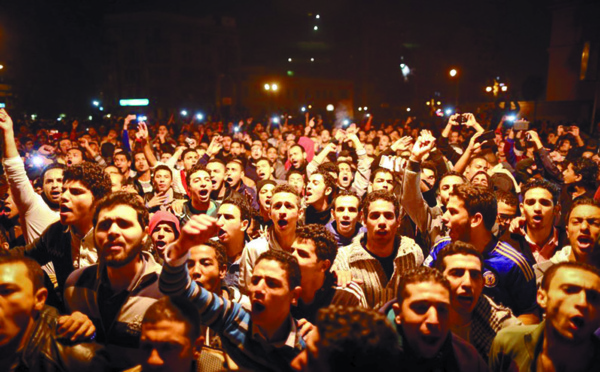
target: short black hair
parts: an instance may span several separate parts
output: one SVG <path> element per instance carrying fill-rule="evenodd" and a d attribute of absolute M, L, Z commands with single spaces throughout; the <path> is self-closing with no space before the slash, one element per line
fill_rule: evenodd
<path fill-rule="evenodd" d="M 598 164 L 592 160 L 588 158 L 581 157 L 572 162 L 574 171 L 576 175 L 581 175 L 582 177 L 580 184 L 586 186 L 595 190 L 598 173 Z"/>
<path fill-rule="evenodd" d="M 240 213 L 240 221 L 248 220 L 250 222 L 252 216 L 251 212 L 251 208 L 247 201 L 247 199 L 242 195 L 236 192 L 230 194 L 227 198 L 225 198 L 219 207 L 226 204 L 230 204 L 235 206 L 239 209 Z"/>
<path fill-rule="evenodd" d="M 206 169 L 206 166 L 198 162 L 189 170 L 191 171 L 186 172 L 186 177 L 185 179 L 188 186 L 190 185 L 191 176 L 196 173 L 202 171 L 206 172 L 210 177 L 210 171 Z"/>
<path fill-rule="evenodd" d="M 113 154 L 113 163 L 114 161 L 114 157 L 118 155 L 122 155 L 125 156 L 128 162 L 131 162 L 132 160 L 131 154 L 127 151 L 121 150 L 116 150 Z"/>
<path fill-rule="evenodd" d="M 397 219 L 400 214 L 400 204 L 398 199 L 392 192 L 385 190 L 378 190 L 368 193 L 363 201 L 362 206 L 363 214 L 366 216 L 369 212 L 369 208 L 372 203 L 378 200 L 382 200 L 390 202 L 394 207 L 394 212 Z"/>
<path fill-rule="evenodd" d="M 329 260 L 332 265 L 337 255 L 337 249 L 338 249 L 336 240 L 334 236 L 324 225 L 318 224 L 309 224 L 307 225 L 298 227 L 296 231 L 296 235 L 295 239 L 298 241 L 311 241 L 315 246 L 315 251 L 318 261 Z"/>
<path fill-rule="evenodd" d="M 481 213 L 486 230 L 491 231 L 497 219 L 497 202 L 493 192 L 486 188 L 469 184 L 459 184 L 454 187 L 452 193 L 449 195 L 458 197 L 464 204 L 464 206 L 470 216 L 473 216 L 477 213 Z"/>
<path fill-rule="evenodd" d="M 571 205 L 566 215 L 566 220 L 568 225 L 568 223 L 569 219 L 572 212 L 576 207 L 583 205 L 593 206 L 600 209 L 600 202 L 595 200 L 595 199 L 585 197 L 583 198 L 579 198 L 574 201 Z"/>
<path fill-rule="evenodd" d="M 145 324 L 155 324 L 165 320 L 177 322 L 185 324 L 187 335 L 193 345 L 200 335 L 200 315 L 197 308 L 188 299 L 181 297 L 162 297 L 151 305 L 147 309 L 142 322 L 142 326 Z"/>
<path fill-rule="evenodd" d="M 400 306 L 408 294 L 406 290 L 407 285 L 412 284 L 416 284 L 426 282 L 433 282 L 441 285 L 451 293 L 450 285 L 447 279 L 442 274 L 440 271 L 426 266 L 419 266 L 408 271 L 402 275 L 400 277 L 397 289 L 397 301 Z"/>
<path fill-rule="evenodd" d="M 296 202 L 297 206 L 300 210 L 301 206 L 301 197 L 299 193 L 298 193 L 296 189 L 288 184 L 280 184 L 275 187 L 272 192 L 272 200 L 276 194 L 281 193 L 288 193 L 292 194 L 297 197 L 296 198 Z"/>
<path fill-rule="evenodd" d="M 545 290 L 548 290 L 551 282 L 554 277 L 559 269 L 564 268 L 569 268 L 578 269 L 589 272 L 596 275 L 596 276 L 600 277 L 600 269 L 594 266 L 588 264 L 575 261 L 569 261 L 565 262 L 562 262 L 551 266 L 544 274 L 542 279 L 541 288 Z M 598 242 L 595 243 L 598 244 Z"/>
<path fill-rule="evenodd" d="M 342 197 L 351 196 L 356 198 L 357 200 L 357 206 L 360 207 L 361 200 L 359 196 L 353 191 L 342 189 L 340 189 L 332 203 L 333 207 L 334 208 L 335 208 L 335 204 L 338 198 Z"/>
<path fill-rule="evenodd" d="M 44 287 L 44 273 L 40 265 L 36 261 L 31 258 L 23 256 L 11 256 L 7 254 L 0 254 L 0 265 L 16 264 L 20 263 L 26 266 L 27 270 L 27 276 L 31 281 L 33 285 L 33 289 L 34 293 L 38 290 Z"/>
<path fill-rule="evenodd" d="M 65 169 L 63 177 L 63 185 L 70 181 L 79 181 L 85 187 L 90 190 L 96 201 L 108 194 L 112 191 L 112 185 L 111 180 L 108 174 L 106 174 L 100 166 L 96 164 L 87 162 L 82 162 L 82 163 L 70 166 Z"/>
<path fill-rule="evenodd" d="M 173 179 L 173 173 L 170 167 L 166 165 L 162 164 L 160 164 L 153 169 L 152 179 L 154 180 L 154 178 L 158 171 L 163 170 L 168 171 L 171 176 L 171 179 Z"/>
<path fill-rule="evenodd" d="M 278 262 L 279 264 L 286 273 L 290 291 L 297 287 L 301 286 L 301 274 L 299 265 L 297 259 L 292 255 L 288 252 L 270 249 L 260 255 L 256 261 L 255 265 L 255 269 L 260 261 L 266 260 Z"/>
<path fill-rule="evenodd" d="M 455 255 L 469 255 L 474 256 L 478 258 L 480 262 L 483 271 L 483 264 L 484 260 L 483 256 L 472 244 L 460 241 L 456 241 L 450 243 L 439 252 L 433 267 L 443 273 L 446 267 L 446 263 L 444 262 L 444 258 Z"/>
<path fill-rule="evenodd" d="M 99 214 L 102 210 L 111 209 L 119 205 L 125 205 L 130 207 L 135 210 L 138 222 L 143 230 L 148 227 L 149 219 L 149 214 L 148 210 L 145 206 L 135 194 L 129 192 L 119 191 L 108 195 L 98 201 L 93 217 L 93 225 L 96 226 Z"/>
<path fill-rule="evenodd" d="M 513 207 L 517 207 L 517 209 L 519 205 L 519 201 L 517 196 L 512 192 L 500 190 L 493 191 L 497 201 L 498 202 L 503 202 L 508 205 Z"/>
<path fill-rule="evenodd" d="M 63 171 L 63 173 L 66 168 L 67 167 L 63 164 L 57 163 L 51 163 L 44 167 L 43 169 L 40 177 L 42 180 L 43 181 L 47 172 L 54 169 L 59 169 Z"/>
<path fill-rule="evenodd" d="M 385 168 L 379 167 L 378 167 L 371 173 L 370 182 L 373 183 L 377 175 L 377 174 L 382 173 L 389 174 L 391 174 L 395 184 L 396 179 L 391 171 Z"/>
<path fill-rule="evenodd" d="M 555 205 L 557 205 L 559 198 L 560 192 L 558 188 L 552 183 L 542 178 L 533 177 L 529 179 L 521 188 L 521 196 L 524 200 L 527 192 L 532 189 L 539 188 L 547 190 L 551 194 L 553 203 Z"/>
<path fill-rule="evenodd" d="M 226 250 L 225 246 L 220 241 L 216 240 L 209 239 L 209 240 L 201 244 L 202 245 L 207 246 L 211 248 L 215 251 L 215 255 L 219 266 L 219 268 L 223 266 L 228 266 L 228 262 Z"/>

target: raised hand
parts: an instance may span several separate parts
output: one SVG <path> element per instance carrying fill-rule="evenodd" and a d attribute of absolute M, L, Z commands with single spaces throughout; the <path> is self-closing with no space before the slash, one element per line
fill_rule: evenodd
<path fill-rule="evenodd" d="M 167 251 L 168 258 L 172 260 L 183 257 L 191 248 L 200 244 L 204 243 L 214 236 L 215 236 L 219 229 L 216 218 L 203 214 L 192 216 L 190 220 L 185 224 L 181 230 L 181 234 L 175 243 Z"/>
<path fill-rule="evenodd" d="M 147 126 L 148 125 L 144 122 L 140 122 L 138 125 L 138 129 L 136 133 L 136 135 L 139 139 L 143 140 L 147 140 L 149 134 Z"/>
<path fill-rule="evenodd" d="M 127 130 L 130 123 L 132 121 L 136 119 L 136 115 L 130 114 L 129 115 L 128 114 L 124 120 L 124 130 Z"/>
<path fill-rule="evenodd" d="M 0 108 L 0 129 L 4 132 L 13 130 L 13 122 L 11 118 L 5 110 L 3 107 L 1 110 Z"/>
<path fill-rule="evenodd" d="M 167 199 L 168 195 L 166 193 L 164 194 L 155 193 L 153 197 L 148 201 L 147 206 L 150 208 L 152 208 L 163 205 L 164 203 Z"/>
<path fill-rule="evenodd" d="M 392 144 L 391 149 L 394 151 L 398 151 L 403 152 L 410 149 L 413 141 L 413 138 L 410 136 L 404 136 L 399 139 Z"/>
<path fill-rule="evenodd" d="M 425 156 L 427 154 L 432 150 L 435 145 L 435 138 L 428 130 L 423 130 L 417 140 L 411 152 L 410 159 L 414 161 L 420 162 Z"/>

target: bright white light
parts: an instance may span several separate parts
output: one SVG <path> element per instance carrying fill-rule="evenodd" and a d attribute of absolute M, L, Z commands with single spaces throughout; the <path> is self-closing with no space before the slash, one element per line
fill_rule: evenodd
<path fill-rule="evenodd" d="M 36 114 L 32 114 L 31 117 L 32 120 L 36 120 L 37 116 Z"/>
<path fill-rule="evenodd" d="M 501 90 L 505 92 L 505 90 L 506 92 L 508 87 L 507 86 L 503 86 L 502 85 Z"/>
<path fill-rule="evenodd" d="M 350 121 L 348 119 L 344 119 L 343 122 L 344 125 L 346 126 L 350 124 Z"/>
<path fill-rule="evenodd" d="M 271 88 L 270 84 L 265 84 L 264 87 L 265 90 L 270 90 Z"/>
<path fill-rule="evenodd" d="M 326 106 L 326 110 L 329 111 L 334 111 L 334 106 L 333 104 L 329 104 Z"/>
<path fill-rule="evenodd" d="M 457 70 L 455 69 L 451 69 L 450 72 L 449 71 L 451 77 L 455 77 L 457 74 Z"/>
<path fill-rule="evenodd" d="M 365 111 L 369 110 L 367 109 L 369 108 L 365 106 L 363 109 Z"/>
<path fill-rule="evenodd" d="M 306 107 L 301 107 L 301 111 L 304 112 L 306 111 Z"/>
<path fill-rule="evenodd" d="M 410 70 L 409 66 L 403 64 L 402 70 L 401 70 L 403 75 L 406 77 L 407 76 L 410 74 Z"/>
<path fill-rule="evenodd" d="M 405 110 L 408 112 L 412 111 L 411 110 L 411 108 L 409 107 Z"/>
<path fill-rule="evenodd" d="M 516 117 L 513 115 L 511 115 L 507 117 L 507 121 L 515 121 Z"/>
<path fill-rule="evenodd" d="M 403 69 L 404 69 L 406 65 L 403 63 L 401 65 L 400 63 L 400 68 Z"/>
<path fill-rule="evenodd" d="M 292 58 L 288 58 L 288 62 L 292 62 Z"/>
<path fill-rule="evenodd" d="M 311 58 L 311 62 L 314 62 L 314 58 Z"/>
<path fill-rule="evenodd" d="M 92 121 L 90 120 L 92 120 L 92 116 L 88 116 L 88 120 Z"/>
<path fill-rule="evenodd" d="M 430 105 L 430 101 L 426 101 L 426 105 L 430 106 L 428 105 Z"/>
<path fill-rule="evenodd" d="M 105 117 L 107 118 L 111 118 L 111 114 L 106 114 Z"/>
<path fill-rule="evenodd" d="M 196 119 L 199 120 L 203 120 L 204 116 L 203 118 L 203 114 L 199 113 L 196 115 Z"/>
<path fill-rule="evenodd" d="M 102 111 L 105 109 L 101 106 L 100 108 L 99 106 L 99 110 Z"/>
<path fill-rule="evenodd" d="M 437 101 L 437 105 L 441 105 L 441 102 L 439 101 Z"/>
<path fill-rule="evenodd" d="M 188 114 L 187 110 L 183 110 L 179 113 L 183 116 L 187 116 Z"/>
<path fill-rule="evenodd" d="M 147 117 L 142 115 L 138 115 L 137 120 L 140 122 L 145 121 L 143 122 L 147 121 Z"/>
<path fill-rule="evenodd" d="M 367 112 L 366 117 L 370 117 L 370 114 L 368 113 Z"/>
<path fill-rule="evenodd" d="M 61 121 L 62 119 L 63 118 L 59 117 L 58 116 L 57 121 Z"/>
<path fill-rule="evenodd" d="M 308 108 L 311 109 L 312 109 L 312 105 L 308 105 Z"/>
<path fill-rule="evenodd" d="M 273 123 L 279 123 L 279 118 L 277 117 L 273 117 L 272 120 Z"/>
<path fill-rule="evenodd" d="M 445 112 L 446 115 L 451 115 L 453 111 L 451 110 L 453 109 L 446 109 Z"/>
<path fill-rule="evenodd" d="M 314 26 L 313 30 L 314 29 L 316 32 L 318 30 L 318 26 Z"/>
<path fill-rule="evenodd" d="M 489 86 L 485 88 L 486 92 L 491 92 L 493 88 L 490 86 Z"/>
<path fill-rule="evenodd" d="M 92 102 L 94 106 L 98 107 L 100 103 L 98 102 L 100 101 L 96 101 L 96 100 Z"/>
<path fill-rule="evenodd" d="M 316 19 L 320 19 L 320 15 L 318 13 L 316 16 Z"/>
<path fill-rule="evenodd" d="M 362 107 L 358 107 L 358 111 L 362 111 Z"/>
<path fill-rule="evenodd" d="M 278 85 L 276 84 L 271 84 L 271 90 L 276 91 L 278 90 Z"/>

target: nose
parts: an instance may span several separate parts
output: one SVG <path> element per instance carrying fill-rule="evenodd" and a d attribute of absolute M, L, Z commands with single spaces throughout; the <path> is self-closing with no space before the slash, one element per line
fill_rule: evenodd
<path fill-rule="evenodd" d="M 160 356 L 160 355 L 156 349 L 153 349 L 151 352 L 149 357 L 148 358 L 147 363 L 148 365 L 157 366 L 161 366 L 165 363 L 164 362 Z"/>
<path fill-rule="evenodd" d="M 580 230 L 587 231 L 589 229 L 590 225 L 586 219 L 583 219 L 582 223 L 581 224 Z"/>
<path fill-rule="evenodd" d="M 466 288 L 472 288 L 472 279 L 470 273 L 466 272 L 464 273 L 462 280 L 461 287 Z"/>
<path fill-rule="evenodd" d="M 428 329 L 431 330 L 439 329 L 440 325 L 439 320 L 439 316 L 436 308 L 432 306 L 433 307 L 430 307 L 426 314 L 425 323 Z"/>
<path fill-rule="evenodd" d="M 224 226 L 224 218 L 225 217 L 222 216 L 218 217 L 217 221 L 217 225 L 220 227 Z"/>
<path fill-rule="evenodd" d="M 442 219 L 442 223 L 447 224 L 448 224 L 449 220 L 449 212 L 447 211 L 443 214 Z"/>

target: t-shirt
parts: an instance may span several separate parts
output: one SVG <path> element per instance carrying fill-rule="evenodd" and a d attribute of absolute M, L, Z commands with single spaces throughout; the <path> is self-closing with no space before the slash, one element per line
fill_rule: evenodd
<path fill-rule="evenodd" d="M 505 242 L 492 239 L 483 252 L 484 261 L 483 270 L 484 286 L 483 293 L 492 298 L 495 302 L 510 308 L 517 316 L 525 313 L 529 313 L 537 308 L 536 296 L 537 290 L 534 271 L 523 255 Z M 429 257 L 424 261 L 424 265 L 433 267 L 438 253 L 452 241 L 447 237 L 438 241 L 433 247 Z"/>
<path fill-rule="evenodd" d="M 388 280 L 392 277 L 394 270 L 394 260 L 396 257 L 398 249 L 397 245 L 389 256 L 385 257 L 380 257 L 365 249 L 371 256 L 378 260 L 382 267 L 386 275 Z"/>

